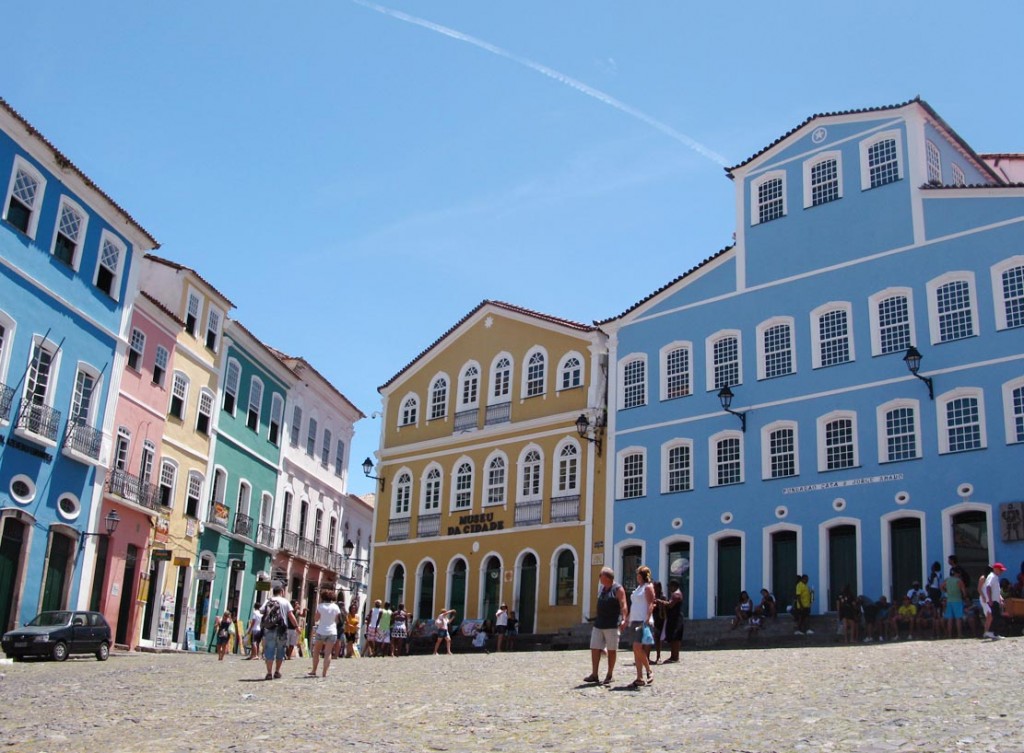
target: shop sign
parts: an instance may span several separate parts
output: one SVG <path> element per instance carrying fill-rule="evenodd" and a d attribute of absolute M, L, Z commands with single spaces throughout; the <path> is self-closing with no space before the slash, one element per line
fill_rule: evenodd
<path fill-rule="evenodd" d="M 172 557 L 172 551 L 168 549 L 154 549 L 151 554 L 151 558 L 153 562 L 166 561 L 164 562 L 171 561 Z"/>
<path fill-rule="evenodd" d="M 190 557 L 179 556 L 173 558 L 173 564 L 178 567 L 188 567 L 193 563 Z"/>
<path fill-rule="evenodd" d="M 491 531 L 504 530 L 504 521 L 494 521 L 494 513 L 464 515 L 459 517 L 457 526 L 448 526 L 447 531 L 447 535 L 452 535 L 487 532 Z"/>
<path fill-rule="evenodd" d="M 238 571 L 246 569 L 246 563 L 244 560 L 234 559 L 236 560 L 231 560 L 230 567 L 232 571 Z"/>
<path fill-rule="evenodd" d="M 256 582 L 255 587 L 255 591 L 260 592 L 264 592 L 271 591 L 271 582 L 262 580 Z"/>

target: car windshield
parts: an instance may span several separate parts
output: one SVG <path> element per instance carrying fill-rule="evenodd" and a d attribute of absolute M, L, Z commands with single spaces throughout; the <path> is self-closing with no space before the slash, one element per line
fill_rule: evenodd
<path fill-rule="evenodd" d="M 60 626 L 67 625 L 70 619 L 71 612 L 66 611 L 52 611 L 41 613 L 27 623 L 27 626 Z"/>

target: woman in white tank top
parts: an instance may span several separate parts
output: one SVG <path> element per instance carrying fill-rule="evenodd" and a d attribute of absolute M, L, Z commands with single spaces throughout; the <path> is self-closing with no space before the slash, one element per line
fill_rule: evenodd
<path fill-rule="evenodd" d="M 653 682 L 653 675 L 647 654 L 643 646 L 644 630 L 650 631 L 653 624 L 653 611 L 656 603 L 651 571 L 647 566 L 640 566 L 637 571 L 638 585 L 631 594 L 630 617 L 630 638 L 634 655 L 637 678 L 629 687 L 636 689 Z M 646 671 L 646 683 L 644 677 Z"/>

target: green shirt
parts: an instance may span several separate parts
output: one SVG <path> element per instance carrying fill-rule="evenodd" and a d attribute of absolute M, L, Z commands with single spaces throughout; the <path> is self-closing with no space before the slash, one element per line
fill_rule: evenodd
<path fill-rule="evenodd" d="M 963 586 L 962 582 L 958 576 L 951 576 L 943 583 L 947 598 L 947 602 L 963 602 Z"/>

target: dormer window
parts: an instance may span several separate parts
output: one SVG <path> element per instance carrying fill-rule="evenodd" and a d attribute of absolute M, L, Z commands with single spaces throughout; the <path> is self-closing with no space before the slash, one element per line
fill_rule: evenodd
<path fill-rule="evenodd" d="M 193 338 L 196 334 L 198 321 L 200 312 L 201 302 L 199 297 L 194 291 L 189 291 L 187 310 L 185 320 L 185 329 Z"/>
<path fill-rule="evenodd" d="M 11 178 L 4 214 L 6 221 L 31 238 L 35 237 L 45 185 L 44 177 L 20 157 L 15 156 L 14 173 Z"/>
<path fill-rule="evenodd" d="M 929 184 L 942 185 L 941 156 L 938 147 L 931 141 L 926 139 L 926 156 L 927 180 Z"/>
<path fill-rule="evenodd" d="M 840 151 L 831 151 L 818 154 L 803 163 L 803 201 L 804 209 L 825 204 L 842 198 L 842 165 Z"/>
<path fill-rule="evenodd" d="M 112 298 L 117 298 L 118 289 L 120 285 L 120 273 L 126 249 L 123 244 L 105 231 L 101 238 L 100 255 L 95 278 L 95 286 Z"/>

